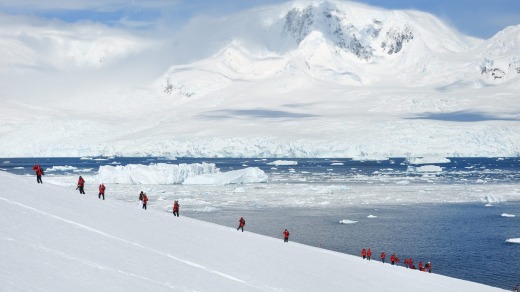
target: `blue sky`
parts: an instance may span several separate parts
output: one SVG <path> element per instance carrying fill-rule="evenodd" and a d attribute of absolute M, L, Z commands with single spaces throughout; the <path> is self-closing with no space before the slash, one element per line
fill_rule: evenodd
<path fill-rule="evenodd" d="M 100 22 L 113 25 L 122 25 L 145 28 L 150 27 L 156 27 L 158 23 L 167 23 L 169 27 L 180 26 L 192 17 L 199 15 L 222 16 L 259 6 L 287 2 L 291 0 L 143 0 L 139 1 L 115 0 L 4 0 L 0 4 L 0 12 L 7 14 L 37 16 L 46 19 L 57 18 L 68 22 L 85 21 Z M 463 33 L 483 38 L 488 38 L 508 26 L 520 24 L 520 0 L 358 0 L 358 2 L 390 9 L 415 9 L 431 13 L 439 17 Z"/>

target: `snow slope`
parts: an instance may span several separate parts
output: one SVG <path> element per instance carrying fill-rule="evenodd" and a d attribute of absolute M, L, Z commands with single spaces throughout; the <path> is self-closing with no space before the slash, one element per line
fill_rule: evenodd
<path fill-rule="evenodd" d="M 237 232 L 233 226 L 220 226 L 183 217 L 177 218 L 166 212 L 138 209 L 132 204 L 98 199 L 94 196 L 80 196 L 71 189 L 48 184 L 42 185 L 35 184 L 32 178 L 0 172 L 0 217 L 3 223 L 0 229 L 0 255 L 2 259 L 0 274 L 3 289 L 10 291 L 241 291 L 479 291 L 502 291 L 500 289 L 438 275 L 418 272 L 375 261 L 369 262 L 353 256 L 324 250 L 291 242 L 284 244 L 282 240 L 258 235 L 247 232 Z"/>
<path fill-rule="evenodd" d="M 93 29 L 80 25 L 43 27 L 39 24 L 0 30 L 5 59 L 0 56 L 0 157 L 36 156 L 135 155 L 218 157 L 352 157 L 361 159 L 393 157 L 520 156 L 520 104 L 517 93 L 520 86 L 520 74 L 518 37 L 520 26 L 509 27 L 489 40 L 479 40 L 462 35 L 434 16 L 418 11 L 386 10 L 346 1 L 317 1 L 295 1 L 255 9 L 217 19 L 196 18 L 180 31 L 173 33 L 174 45 L 164 40 L 151 40 L 99 25 Z M 158 72 L 147 67 L 159 62 L 164 69 Z M 171 55 L 183 55 L 170 65 Z"/>

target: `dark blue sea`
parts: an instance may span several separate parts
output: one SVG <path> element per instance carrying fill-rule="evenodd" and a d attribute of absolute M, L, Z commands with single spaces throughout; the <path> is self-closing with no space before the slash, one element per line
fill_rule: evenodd
<path fill-rule="evenodd" d="M 418 164 L 412 165 L 403 158 L 394 158 L 379 161 L 344 159 L 311 159 L 307 158 L 297 159 L 269 159 L 247 158 L 178 158 L 174 160 L 160 157 L 66 157 L 62 158 L 0 158 L 0 170 L 5 170 L 17 174 L 33 174 L 31 167 L 38 162 L 43 168 L 48 169 L 58 166 L 69 166 L 67 168 L 45 173 L 48 175 L 56 175 L 71 174 L 80 172 L 84 174 L 96 173 L 101 165 L 115 165 L 165 163 L 176 164 L 187 163 L 214 163 L 223 172 L 246 167 L 258 167 L 268 174 L 271 182 L 313 182 L 320 183 L 347 182 L 354 183 L 358 181 L 365 182 L 373 178 L 378 180 L 382 178 L 421 178 L 425 174 L 413 170 L 425 165 Z M 427 165 L 435 165 L 441 167 L 443 171 L 428 177 L 428 181 L 438 183 L 464 184 L 476 182 L 497 183 L 520 183 L 520 157 L 512 158 L 450 158 L 450 163 L 427 163 Z M 297 165 L 273 165 L 277 160 L 297 162 Z"/>
<path fill-rule="evenodd" d="M 278 207 L 258 209 L 226 209 L 207 212 L 181 212 L 181 216 L 187 216 L 223 225 L 236 227 L 240 215 L 246 219 L 246 230 L 273 237 L 282 239 L 282 231 L 286 228 L 292 233 L 289 240 L 349 254 L 359 255 L 362 248 L 372 248 L 374 260 L 379 261 L 379 254 L 384 250 L 388 256 L 394 252 L 400 259 L 413 258 L 415 263 L 431 261 L 435 273 L 508 289 L 520 283 L 520 244 L 506 243 L 507 238 L 520 238 L 520 195 L 518 199 L 486 206 L 482 203 L 449 203 L 393 205 L 359 205 L 350 207 L 284 208 Z M 422 165 L 411 165 L 403 157 L 380 161 L 360 161 L 349 159 L 282 159 L 288 161 L 296 161 L 297 165 L 283 165 L 271 164 L 278 159 L 185 158 L 171 159 L 152 157 L 89 157 L 80 158 L 0 158 L 0 169 L 22 175 L 33 175 L 31 166 L 38 163 L 48 170 L 46 176 L 72 174 L 79 172 L 95 174 L 101 165 L 117 165 L 163 163 L 214 163 L 222 171 L 253 167 L 258 167 L 268 174 L 270 183 L 368 183 L 385 178 L 420 178 L 425 175 L 414 170 Z M 443 184 L 483 184 L 512 185 L 520 190 L 520 158 L 451 158 L 449 163 L 427 163 L 441 167 L 442 171 L 432 174 L 420 183 Z M 348 224 L 340 224 L 341 218 L 358 222 Z M 501 214 L 510 214 L 516 217 L 505 217 Z"/>

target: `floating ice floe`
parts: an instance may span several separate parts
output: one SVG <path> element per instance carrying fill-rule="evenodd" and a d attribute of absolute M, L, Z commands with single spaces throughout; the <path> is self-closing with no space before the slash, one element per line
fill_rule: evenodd
<path fill-rule="evenodd" d="M 434 165 L 426 165 L 418 167 L 410 166 L 409 166 L 407 170 L 409 171 L 416 172 L 425 173 L 429 173 L 442 172 L 442 167 Z"/>
<path fill-rule="evenodd" d="M 359 222 L 357 221 L 350 220 L 344 219 L 338 222 L 341 224 L 354 224 Z"/>
<path fill-rule="evenodd" d="M 503 217 L 508 217 L 511 218 L 516 216 L 512 214 L 511 214 L 504 213 L 500 215 Z"/>
<path fill-rule="evenodd" d="M 46 168 L 46 172 L 61 171 L 73 171 L 78 169 L 77 167 L 65 165 L 66 166 L 53 166 L 47 169 Z"/>
<path fill-rule="evenodd" d="M 291 161 L 281 160 L 277 160 L 272 162 L 267 163 L 267 165 L 283 166 L 292 165 L 296 165 L 299 163 L 296 161 Z"/>
<path fill-rule="evenodd" d="M 196 212 L 203 212 L 207 213 L 216 211 L 219 209 L 214 207 L 209 206 L 205 206 L 200 208 L 195 207 L 197 208 L 192 208 L 189 210 Z"/>
<path fill-rule="evenodd" d="M 227 172 L 218 172 L 214 173 L 197 175 L 188 177 L 184 180 L 183 184 L 190 185 L 216 185 L 239 184 L 258 183 L 262 183 L 267 182 L 268 178 L 267 174 L 259 168 L 255 167 L 250 167 L 244 169 L 231 171 Z"/>
<path fill-rule="evenodd" d="M 377 216 L 371 214 L 366 217 L 368 218 L 377 218 Z"/>
<path fill-rule="evenodd" d="M 485 203 L 489 204 L 500 203 L 502 200 L 499 198 L 492 195 L 486 195 L 486 197 L 482 198 L 481 201 L 483 201 Z"/>
<path fill-rule="evenodd" d="M 512 239 L 507 239 L 506 241 L 507 243 L 511 243 L 520 244 L 520 238 L 510 238 Z"/>

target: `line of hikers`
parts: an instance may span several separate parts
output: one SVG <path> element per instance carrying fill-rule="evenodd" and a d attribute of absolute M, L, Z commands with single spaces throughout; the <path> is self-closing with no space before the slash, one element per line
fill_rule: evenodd
<path fill-rule="evenodd" d="M 237 228 L 237 231 L 240 230 L 243 232 L 244 231 L 244 227 L 246 223 L 245 224 L 245 219 L 242 217 L 240 217 L 239 222 L 239 224 Z M 284 242 L 288 242 L 289 240 L 289 234 L 290 234 L 288 230 L 286 228 L 282 233 L 284 240 Z"/>
<path fill-rule="evenodd" d="M 418 266 L 419 270 L 424 272 L 428 271 L 430 274 L 432 270 L 432 266 L 430 261 L 423 265 L 423 261 L 419 261 Z M 372 252 L 370 248 L 367 249 L 363 248 L 361 252 L 361 255 L 363 259 L 371 260 Z M 404 264 L 406 268 L 415 269 L 417 269 L 414 263 L 412 258 L 408 258 L 410 259 L 404 259 Z M 390 257 L 391 266 L 392 265 L 396 265 L 399 263 L 399 259 L 394 252 Z M 380 256 L 383 264 L 384 263 L 385 263 L 386 256 L 386 252 L 382 251 Z"/>

